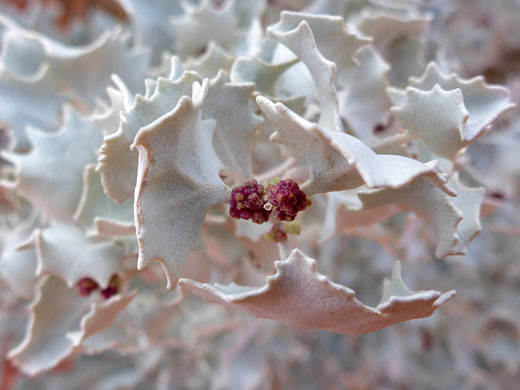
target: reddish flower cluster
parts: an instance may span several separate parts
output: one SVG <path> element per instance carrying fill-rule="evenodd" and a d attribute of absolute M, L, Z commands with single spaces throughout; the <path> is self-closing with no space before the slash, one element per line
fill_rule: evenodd
<path fill-rule="evenodd" d="M 248 220 L 251 219 L 253 223 L 261 224 L 268 221 L 271 211 L 263 207 L 268 203 L 264 199 L 264 187 L 252 178 L 251 180 L 246 181 L 244 185 L 233 188 L 230 201 L 230 209 L 229 213 L 232 218 Z"/>
<path fill-rule="evenodd" d="M 241 186 L 234 187 L 231 194 L 229 215 L 233 218 L 247 220 L 251 219 L 253 223 L 261 224 L 268 221 L 272 211 L 275 218 L 280 221 L 293 221 L 298 213 L 308 207 L 311 203 L 295 181 L 290 179 L 282 180 L 269 185 L 267 190 L 255 180 L 253 179 L 247 181 Z"/>
<path fill-rule="evenodd" d="M 76 284 L 77 290 L 80 295 L 85 297 L 90 295 L 91 293 L 99 288 L 98 282 L 90 278 L 86 277 L 79 280 Z M 100 294 L 104 297 L 102 298 L 108 299 L 112 296 L 118 293 L 119 287 L 119 279 L 117 275 L 114 275 L 110 280 L 109 285 L 104 289 L 100 289 Z"/>
<path fill-rule="evenodd" d="M 109 284 L 106 288 L 101 290 L 100 293 L 103 297 L 103 298 L 108 299 L 114 295 L 118 294 L 119 286 L 119 278 L 117 275 L 113 275 L 115 276 L 112 276 L 109 282 Z"/>
<path fill-rule="evenodd" d="M 88 296 L 99 287 L 97 283 L 97 282 L 90 278 L 82 278 L 82 279 L 78 281 L 76 285 L 78 293 L 82 296 Z"/>
<path fill-rule="evenodd" d="M 282 221 L 293 221 L 295 218 L 298 212 L 302 211 L 308 207 L 311 203 L 311 201 L 307 199 L 305 192 L 302 191 L 294 180 L 288 179 L 282 180 L 269 188 L 268 200 L 273 207 L 273 214 L 276 219 Z"/>

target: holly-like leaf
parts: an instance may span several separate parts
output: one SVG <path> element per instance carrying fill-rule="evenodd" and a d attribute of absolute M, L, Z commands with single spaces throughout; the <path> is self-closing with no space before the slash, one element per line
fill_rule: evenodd
<path fill-rule="evenodd" d="M 62 105 L 67 99 L 57 94 L 58 89 L 51 77 L 48 65 L 43 65 L 37 73 L 30 77 L 16 76 L 3 67 L 0 68 L 0 116 L 2 120 L 11 130 L 13 134 L 11 148 L 17 151 L 26 151 L 31 147 L 25 127 L 36 127 L 45 132 L 51 132 L 60 125 Z"/>
<path fill-rule="evenodd" d="M 55 224 L 48 227 L 36 230 L 33 241 L 36 246 L 38 254 L 37 276 L 48 274 L 57 275 L 66 281 L 68 285 L 72 286 L 83 278 L 93 279 L 102 289 L 107 287 L 111 277 L 121 271 L 121 266 L 125 253 L 123 246 L 110 241 L 97 242 L 86 237 L 82 230 L 72 225 Z"/>
<path fill-rule="evenodd" d="M 400 275 L 400 263 L 396 262 L 391 281 L 385 281 L 382 300 L 375 309 L 365 305 L 355 298 L 355 291 L 347 287 L 335 283 L 316 271 L 316 261 L 306 256 L 296 248 L 286 260 L 275 262 L 276 274 L 268 277 L 266 285 L 259 287 L 252 287 L 235 285 L 205 284 L 182 278 L 179 283 L 182 288 L 195 294 L 210 303 L 218 303 L 238 308 L 256 317 L 275 320 L 296 329 L 321 329 L 333 332 L 352 335 L 369 333 L 404 321 L 431 316 L 438 307 L 455 295 L 455 290 L 442 294 L 437 291 L 412 291 L 405 286 Z"/>
<path fill-rule="evenodd" d="M 255 88 L 254 84 L 250 83 L 237 84 L 228 82 L 226 73 L 220 70 L 217 77 L 211 81 L 208 92 L 202 107 L 202 119 L 214 119 L 216 123 L 214 142 L 214 147 L 218 157 L 227 169 L 240 174 L 247 178 L 252 176 L 251 155 L 251 137 L 253 133 L 263 121 L 260 117 L 254 114 L 249 106 L 249 100 Z"/>
<path fill-rule="evenodd" d="M 118 203 L 107 197 L 104 192 L 99 173 L 96 172 L 93 164 L 86 168 L 84 173 L 83 192 L 75 216 L 75 220 L 90 233 L 96 233 L 104 235 L 110 235 L 110 233 L 123 234 L 131 234 L 135 232 L 133 210 L 133 201 L 129 198 L 123 204 Z"/>
<path fill-rule="evenodd" d="M 234 62 L 234 58 L 223 50 L 220 46 L 213 41 L 210 41 L 204 54 L 196 59 L 191 58 L 184 63 L 184 69 L 196 72 L 203 77 L 211 78 L 216 77 L 220 70 L 223 70 L 228 73 Z"/>
<path fill-rule="evenodd" d="M 424 16 L 413 13 L 397 13 L 379 10 L 369 10 L 363 12 L 360 18 L 358 28 L 365 34 L 373 38 L 373 44 L 379 52 L 386 53 L 393 42 L 404 37 L 412 37 L 419 36 L 425 32 L 432 19 L 432 16 Z"/>
<path fill-rule="evenodd" d="M 323 212 L 325 218 L 319 232 L 320 241 L 328 240 L 338 233 L 350 233 L 361 227 L 373 225 L 386 220 L 399 212 L 399 208 L 395 205 L 390 204 L 376 209 L 362 210 L 363 207 L 357 195 L 355 190 L 349 191 L 331 192 L 321 196 L 326 196 L 326 207 Z"/>
<path fill-rule="evenodd" d="M 457 197 L 451 199 L 451 202 L 463 213 L 463 218 L 458 227 L 459 238 L 458 249 L 461 253 L 466 253 L 467 247 L 476 236 L 480 233 L 482 229 L 480 221 L 480 215 L 485 192 L 483 187 L 474 188 L 465 186 L 460 182 L 458 173 L 455 173 L 450 180 L 449 184 L 457 193 Z"/>
<path fill-rule="evenodd" d="M 127 46 L 128 36 L 121 29 L 105 32 L 91 44 L 81 47 L 69 46 L 33 31 L 28 31 L 11 24 L 7 38 L 12 49 L 4 55 L 9 63 L 17 64 L 24 60 L 25 48 L 30 45 L 33 52 L 38 48 L 39 55 L 31 57 L 32 61 L 38 60 L 31 68 L 49 67 L 49 78 L 54 82 L 59 93 L 69 98 L 76 98 L 88 107 L 92 108 L 97 97 L 104 96 L 106 87 L 109 83 L 113 73 L 117 74 L 132 90 L 137 91 L 142 90 L 142 78 L 144 77 L 149 60 L 148 52 L 132 50 Z"/>
<path fill-rule="evenodd" d="M 139 130 L 153 122 L 173 109 L 182 96 L 190 96 L 192 83 L 196 81 L 201 81 L 201 77 L 196 73 L 187 71 L 178 79 L 173 81 L 162 78 L 158 79 L 157 86 L 152 96 L 148 98 L 144 98 L 138 95 L 131 110 L 123 114 L 119 130 L 112 135 L 105 138 L 105 142 L 100 151 L 99 164 L 97 168 L 101 175 L 105 192 L 114 200 L 122 202 L 132 196 L 134 192 L 137 167 L 137 154 L 130 150 L 130 146 Z M 216 120 L 215 139 L 214 143 L 217 154 L 227 169 L 247 177 L 252 176 L 250 147 L 252 133 L 262 123 L 262 119 L 253 113 L 249 105 L 249 99 L 254 89 L 254 85 L 247 83 L 237 84 L 228 82 L 225 72 L 220 71 L 216 78 L 211 81 L 207 97 L 204 101 L 202 109 L 202 119 L 211 118 Z"/>
<path fill-rule="evenodd" d="M 274 96 L 274 91 L 273 89 L 276 82 L 282 74 L 284 72 L 298 62 L 298 59 L 289 60 L 289 61 L 278 64 L 272 64 L 263 60 L 262 58 L 254 57 L 244 57 L 236 60 L 233 65 L 230 72 L 230 79 L 235 83 L 251 82 L 255 83 L 255 89 L 256 91 L 269 96 Z"/>
<path fill-rule="evenodd" d="M 63 127 L 55 134 L 47 134 L 31 129 L 29 135 L 34 148 L 28 154 L 6 153 L 2 155 L 14 163 L 16 167 L 15 181 L 4 181 L 2 184 L 11 188 L 43 210 L 46 215 L 59 220 L 68 222 L 72 221 L 82 192 L 82 176 L 86 165 L 95 163 L 97 158 L 96 153 L 102 143 L 102 133 L 99 127 L 78 114 L 74 109 L 66 106 Z"/>
<path fill-rule="evenodd" d="M 181 0 L 125 0 L 124 2 L 135 25 L 137 45 L 149 48 L 151 52 L 151 64 L 156 65 L 160 63 L 163 52 L 173 49 L 173 43 L 175 39 L 173 30 L 170 24 L 170 18 L 173 16 L 178 16 L 183 13 L 183 9 L 181 5 Z"/>
<path fill-rule="evenodd" d="M 140 130 L 132 147 L 139 151 L 139 164 L 135 197 L 135 206 L 136 226 L 139 249 L 138 269 L 142 269 L 154 259 L 162 264 L 166 274 L 169 289 L 175 285 L 183 263 L 189 252 L 203 247 L 201 232 L 203 223 L 209 208 L 218 203 L 225 201 L 229 194 L 229 189 L 221 180 L 219 174 L 221 164 L 213 148 L 214 120 L 201 120 L 201 111 L 204 100 L 208 94 L 209 80 L 205 79 L 202 85 L 194 84 L 193 99 L 183 95 L 175 108 L 151 124 Z"/>
<path fill-rule="evenodd" d="M 303 185 L 303 189 L 310 195 L 318 193 L 351 189 L 364 185 L 370 188 L 401 188 L 419 177 L 428 177 L 447 193 L 454 193 L 445 185 L 446 179 L 435 170 L 435 161 L 424 164 L 418 161 L 399 155 L 378 155 L 361 141 L 343 132 L 327 130 L 302 118 L 291 111 L 281 103 L 274 103 L 263 97 L 259 96 L 256 101 L 275 129 L 275 133 L 271 136 L 271 140 L 288 146 L 307 161 L 310 169 L 310 180 Z"/>
<path fill-rule="evenodd" d="M 357 67 L 359 64 L 355 57 L 356 52 L 362 47 L 371 42 L 369 38 L 362 36 L 353 29 L 349 24 L 345 25 L 343 18 L 331 15 L 319 15 L 284 11 L 281 15 L 281 20 L 276 24 L 269 27 L 268 34 L 277 40 L 281 33 L 287 32 L 297 28 L 302 21 L 306 22 L 312 31 L 312 35 L 318 50 L 328 60 L 334 62 L 339 78 L 344 70 L 350 67 Z M 299 56 L 296 51 L 295 54 Z"/>
<path fill-rule="evenodd" d="M 438 84 L 432 90 L 424 91 L 410 87 L 406 88 L 406 103 L 402 106 L 392 108 L 392 113 L 398 117 L 405 125 L 412 139 L 420 138 L 430 147 L 435 154 L 448 159 L 453 160 L 458 152 L 469 143 L 462 140 L 463 131 L 469 116 L 464 104 L 462 92 L 458 89 L 444 91 Z"/>
<path fill-rule="evenodd" d="M 7 232 L 4 231 L 2 235 L 0 261 L 0 277 L 14 293 L 24 298 L 31 298 L 34 293 L 34 289 L 37 279 L 36 275 L 37 261 L 37 254 L 34 246 L 25 247 L 27 239 L 30 239 L 32 233 L 37 225 L 39 218 L 32 217 L 30 220 L 17 227 L 11 231 Z"/>
<path fill-rule="evenodd" d="M 461 255 L 466 253 L 459 245 L 460 235 L 458 231 L 460 222 L 463 218 L 462 212 L 457 208 L 449 197 L 430 181 L 421 178 L 414 181 L 405 187 L 396 189 L 385 189 L 373 191 L 360 191 L 358 195 L 363 204 L 363 210 L 368 210 L 390 204 L 397 204 L 407 210 L 412 209 L 421 215 L 425 215 L 432 223 L 436 231 L 438 242 L 435 253 L 438 258 L 443 258 L 452 255 Z"/>
<path fill-rule="evenodd" d="M 334 84 L 336 72 L 336 68 L 335 64 L 324 57 L 320 52 L 317 46 L 311 27 L 305 20 L 294 26 L 288 13 L 282 12 L 282 18 L 279 23 L 268 28 L 268 35 L 290 49 L 307 67 L 311 75 L 318 92 L 318 96 L 321 107 L 319 123 L 321 126 L 331 130 L 337 130 L 342 129 L 339 114 L 339 105 Z"/>
<path fill-rule="evenodd" d="M 203 0 L 197 5 L 193 5 L 187 2 L 182 3 L 184 10 L 184 15 L 172 17 L 172 21 L 173 31 L 176 38 L 175 47 L 177 54 L 181 56 L 196 55 L 206 48 L 206 46 L 211 39 L 224 48 L 231 48 L 239 42 L 244 36 L 245 32 L 238 28 L 238 22 L 231 2 L 226 2 L 220 9 L 216 9 L 212 1 L 207 0 Z"/>
<path fill-rule="evenodd" d="M 116 86 L 116 88 L 110 87 L 107 88 L 107 93 L 110 102 L 108 104 L 101 100 L 100 108 L 91 115 L 91 120 L 101 128 L 104 136 L 105 136 L 115 133 L 118 129 L 121 121 L 120 112 L 127 111 L 132 107 L 133 95 L 125 84 L 117 75 L 113 75 L 112 80 Z"/>
<path fill-rule="evenodd" d="M 343 88 L 338 93 L 340 104 L 340 114 L 347 122 L 354 133 L 362 140 L 367 141 L 372 137 L 374 128 L 378 125 L 385 124 L 391 103 L 386 93 L 387 81 L 387 74 L 390 68 L 387 62 L 371 47 L 367 46 L 360 49 L 355 56 L 361 66 L 357 67 L 351 67 L 344 72 L 342 76 L 338 81 Z"/>
<path fill-rule="evenodd" d="M 99 162 L 97 170 L 101 175 L 103 186 L 106 194 L 116 201 L 121 203 L 133 195 L 135 186 L 137 167 L 137 153 L 130 150 L 130 146 L 134 140 L 136 134 L 141 128 L 150 124 L 174 108 L 181 96 L 190 95 L 192 83 L 201 79 L 196 73 L 186 72 L 178 79 L 172 81 L 164 78 L 159 78 L 153 95 L 148 98 L 137 95 L 133 106 L 129 111 L 122 113 L 121 122 L 117 132 L 104 138 L 104 143 L 99 152 Z"/>
<path fill-rule="evenodd" d="M 121 312 L 135 296 L 136 291 L 125 294 L 117 295 L 104 302 L 99 302 L 100 296 L 93 294 L 87 298 L 79 295 L 74 287 L 70 288 L 62 279 L 54 277 L 47 277 L 42 280 L 38 287 L 35 299 L 30 308 L 30 315 L 25 337 L 17 347 L 8 352 L 8 356 L 25 375 L 33 376 L 53 368 L 68 357 L 78 352 L 81 347 L 81 343 L 89 337 L 103 331 L 109 327 Z"/>
<path fill-rule="evenodd" d="M 392 111 L 403 123 L 405 127 L 411 129 L 413 137 L 421 137 L 436 154 L 452 159 L 454 150 L 465 147 L 490 130 L 490 126 L 499 115 L 513 107 L 508 90 L 499 86 L 486 84 L 483 77 L 479 76 L 471 79 L 462 79 L 455 74 L 447 75 L 441 72 L 438 66 L 432 62 L 427 67 L 423 75 L 419 78 L 411 78 L 408 89 L 404 90 L 393 88 L 387 89 L 394 105 Z M 464 117 L 463 123 L 457 128 L 453 128 L 454 122 L 459 122 Z M 428 104 L 421 107 L 418 106 L 428 98 Z M 452 118 L 449 123 L 443 118 Z M 441 110 L 443 115 L 439 117 Z"/>

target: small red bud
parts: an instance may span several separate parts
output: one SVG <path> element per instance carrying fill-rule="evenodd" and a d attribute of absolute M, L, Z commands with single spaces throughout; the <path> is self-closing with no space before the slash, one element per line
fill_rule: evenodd
<path fill-rule="evenodd" d="M 99 286 L 98 286 L 97 282 L 90 278 L 86 277 L 79 280 L 76 284 L 77 290 L 80 295 L 85 297 L 90 295 L 94 290 L 98 289 Z"/>

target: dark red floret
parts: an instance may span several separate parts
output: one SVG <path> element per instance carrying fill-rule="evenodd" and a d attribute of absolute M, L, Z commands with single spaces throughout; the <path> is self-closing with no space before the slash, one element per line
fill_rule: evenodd
<path fill-rule="evenodd" d="M 110 279 L 109 284 L 106 288 L 101 290 L 100 293 L 103 297 L 104 299 L 108 299 L 119 292 L 119 276 L 115 275 Z"/>
<path fill-rule="evenodd" d="M 245 182 L 244 185 L 235 187 L 232 190 L 229 213 L 232 218 L 248 220 L 251 219 L 253 223 L 261 224 L 268 221 L 271 211 L 264 208 L 267 202 L 264 199 L 264 187 L 255 180 L 252 179 Z"/>
<path fill-rule="evenodd" d="M 273 214 L 276 219 L 282 221 L 293 221 L 298 213 L 299 212 L 307 208 L 311 203 L 307 198 L 305 192 L 302 191 L 294 180 L 287 179 L 283 180 L 269 187 L 268 201 L 273 205 Z"/>
<path fill-rule="evenodd" d="M 97 283 L 97 282 L 90 278 L 86 277 L 78 281 L 76 285 L 78 293 L 82 296 L 88 296 L 99 287 Z"/>

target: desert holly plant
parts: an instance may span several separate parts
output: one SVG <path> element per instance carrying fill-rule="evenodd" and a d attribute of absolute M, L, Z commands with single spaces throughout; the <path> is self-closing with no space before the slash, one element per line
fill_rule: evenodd
<path fill-rule="evenodd" d="M 410 290 L 400 274 L 410 260 L 402 246 L 421 246 L 432 262 L 463 255 L 481 230 L 480 215 L 486 204 L 485 185 L 466 168 L 468 147 L 492 131 L 494 122 L 513 106 L 507 88 L 489 84 L 480 76 L 467 79 L 452 72 L 435 46 L 429 45 L 428 27 L 433 18 L 406 1 L 394 8 L 383 1 L 359 1 L 342 11 L 322 12 L 328 2 L 314 2 L 316 7 L 278 13 L 264 2 L 156 1 L 121 0 L 125 18 L 87 44 L 61 41 L 42 27 L 39 32 L 3 14 L 0 77 L 0 117 L 10 136 L 1 153 L 2 197 L 6 212 L 2 227 L 0 274 L 15 301 L 29 300 L 25 337 L 7 353 L 10 360 L 24 375 L 33 376 L 63 364 L 74 355 L 99 355 L 115 349 L 125 356 L 146 356 L 128 380 L 128 387 L 143 380 L 145 373 L 175 348 L 192 352 L 196 343 L 218 345 L 217 335 L 247 322 L 262 327 L 273 326 L 251 317 L 273 320 L 288 332 L 322 330 L 347 335 L 367 334 L 408 320 L 429 317 L 456 295 L 446 284 L 432 279 L 425 290 Z M 387 255 L 362 258 L 337 246 L 348 237 L 373 244 Z M 379 282 L 344 275 L 377 258 Z M 370 286 L 381 301 L 370 306 L 347 282 Z M 409 230 L 402 221 L 420 223 L 413 243 L 404 243 Z M 82 29 L 96 29 L 94 19 Z M 330 256 L 332 246 L 340 253 Z"/>

